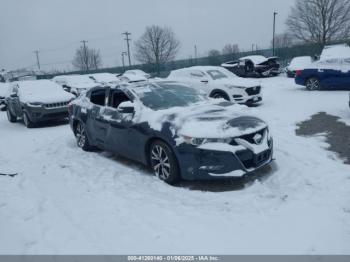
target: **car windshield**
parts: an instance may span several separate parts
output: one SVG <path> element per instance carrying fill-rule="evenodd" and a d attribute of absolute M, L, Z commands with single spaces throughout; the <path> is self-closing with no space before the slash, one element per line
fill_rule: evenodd
<path fill-rule="evenodd" d="M 160 82 L 162 83 L 151 84 L 139 86 L 133 89 L 139 96 L 141 101 L 145 106 L 150 108 L 154 110 L 159 110 L 166 109 L 174 107 L 185 107 L 198 102 L 206 100 L 206 96 L 195 89 L 178 83 L 170 82 Z"/>
<path fill-rule="evenodd" d="M 207 70 L 207 72 L 213 80 L 225 79 L 229 77 L 221 71 L 217 70 Z"/>

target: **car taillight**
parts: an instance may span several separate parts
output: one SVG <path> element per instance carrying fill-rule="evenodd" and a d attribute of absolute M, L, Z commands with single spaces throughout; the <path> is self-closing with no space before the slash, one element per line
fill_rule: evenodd
<path fill-rule="evenodd" d="M 296 76 L 297 76 L 301 75 L 302 71 L 303 70 L 296 70 Z"/>

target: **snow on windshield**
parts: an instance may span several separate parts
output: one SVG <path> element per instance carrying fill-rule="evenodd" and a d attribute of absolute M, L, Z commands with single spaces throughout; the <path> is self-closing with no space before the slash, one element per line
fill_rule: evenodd
<path fill-rule="evenodd" d="M 158 110 L 167 109 L 173 107 L 183 107 L 202 101 L 206 99 L 206 97 L 193 88 L 183 85 L 177 83 L 169 82 L 160 83 L 144 85 L 133 88 L 134 92 L 136 92 L 140 98 L 141 102 L 147 107 L 153 110 Z"/>

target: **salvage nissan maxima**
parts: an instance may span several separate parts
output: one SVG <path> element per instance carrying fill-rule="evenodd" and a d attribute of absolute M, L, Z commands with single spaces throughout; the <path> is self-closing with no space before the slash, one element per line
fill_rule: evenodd
<path fill-rule="evenodd" d="M 206 180 L 215 178 L 240 177 L 270 163 L 273 156 L 273 141 L 266 123 L 258 118 L 241 113 L 250 109 L 221 99 L 209 99 L 206 95 L 191 87 L 181 83 L 166 81 L 148 81 L 135 84 L 124 84 L 120 86 L 93 88 L 69 104 L 70 124 L 79 147 L 87 151 L 95 148 L 110 151 L 150 166 L 156 175 L 162 180 L 170 184 L 174 184 L 181 179 L 190 180 Z"/>

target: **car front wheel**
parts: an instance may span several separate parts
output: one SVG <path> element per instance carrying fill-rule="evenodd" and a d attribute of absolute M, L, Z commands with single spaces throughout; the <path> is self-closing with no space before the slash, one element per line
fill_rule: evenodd
<path fill-rule="evenodd" d="M 224 99 L 228 101 L 229 101 L 229 99 L 228 95 L 222 92 L 216 92 L 212 94 L 211 97 L 215 99 Z"/>
<path fill-rule="evenodd" d="M 151 167 L 156 176 L 160 179 L 164 181 L 169 184 L 173 184 L 177 183 L 180 179 L 180 174 L 179 169 L 176 158 L 170 147 L 165 143 L 161 141 L 157 141 L 151 144 L 150 151 L 150 161 Z"/>
<path fill-rule="evenodd" d="M 26 112 L 24 112 L 23 115 L 23 120 L 24 124 L 27 128 L 31 128 L 34 127 L 34 123 L 30 120 Z"/>
<path fill-rule="evenodd" d="M 321 87 L 319 79 L 315 78 L 311 78 L 306 81 L 306 86 L 307 90 L 312 91 L 316 90 L 320 90 L 320 86 Z"/>
<path fill-rule="evenodd" d="M 7 108 L 7 117 L 9 122 L 13 123 L 17 121 L 17 117 L 11 113 L 11 112 L 8 106 Z"/>
<path fill-rule="evenodd" d="M 75 135 L 77 143 L 77 146 L 84 150 L 85 151 L 91 151 L 92 149 L 92 148 L 89 142 L 88 138 L 86 134 L 86 130 L 84 124 L 80 122 L 78 122 L 75 131 Z"/>

